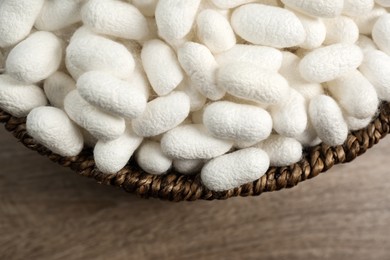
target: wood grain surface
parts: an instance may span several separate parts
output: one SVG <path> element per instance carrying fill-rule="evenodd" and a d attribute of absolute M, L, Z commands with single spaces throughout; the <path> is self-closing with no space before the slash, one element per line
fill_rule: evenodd
<path fill-rule="evenodd" d="M 41 260 L 74 259 L 229 259 L 272 259 L 285 260 L 326 259 L 390 259 L 390 137 L 351 164 L 340 166 L 312 180 L 303 183 L 293 189 L 270 193 L 254 198 L 235 198 L 225 201 L 207 201 L 172 203 L 152 199 L 144 200 L 128 194 L 119 189 L 100 185 L 91 180 L 78 176 L 66 168 L 62 168 L 22 146 L 0 126 L 0 259 L 37 259 Z"/>

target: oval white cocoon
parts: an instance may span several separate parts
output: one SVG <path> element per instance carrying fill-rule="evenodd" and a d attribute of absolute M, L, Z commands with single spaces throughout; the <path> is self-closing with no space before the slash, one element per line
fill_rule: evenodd
<path fill-rule="evenodd" d="M 383 14 L 378 20 L 375 24 L 372 31 L 372 37 L 377 46 L 384 52 L 388 55 L 390 55 L 390 14 Z"/>
<path fill-rule="evenodd" d="M 344 3 L 343 14 L 345 14 L 352 17 L 364 15 L 370 12 L 373 8 L 375 3 L 374 0 L 358 0 L 360 1 L 352 0 L 344 0 Z"/>
<path fill-rule="evenodd" d="M 166 96 L 160 97 L 155 99 L 148 103 L 144 112 L 144 113 L 137 118 L 132 121 L 133 129 L 137 135 L 145 137 L 149 137 L 158 135 L 163 133 L 177 126 L 185 120 L 189 113 L 190 109 L 190 101 L 188 96 L 182 92 L 176 91 Z"/>
<path fill-rule="evenodd" d="M 341 14 L 344 6 L 344 0 L 281 0 L 285 5 L 291 8 L 309 15 L 316 17 L 323 17 L 328 18 L 335 17 Z"/>
<path fill-rule="evenodd" d="M 233 147 L 233 141 L 218 139 L 210 135 L 205 127 L 199 124 L 192 124 L 180 126 L 166 133 L 161 140 L 161 144 L 163 152 L 170 157 L 176 159 L 211 159 L 227 152 Z"/>
<path fill-rule="evenodd" d="M 248 148 L 221 156 L 214 159 L 207 163 L 202 169 L 201 176 L 202 183 L 209 189 L 215 191 L 223 191 L 235 188 L 247 183 L 252 182 L 260 178 L 265 174 L 269 167 L 270 162 L 267 153 L 260 149 L 256 148 Z"/>
<path fill-rule="evenodd" d="M 77 90 L 72 90 L 66 97 L 64 103 L 64 107 L 66 112 L 70 118 L 80 126 L 85 129 L 98 139 L 105 141 L 117 139 L 118 137 L 122 135 L 125 130 L 125 120 L 119 117 L 111 115 L 93 106 L 83 99 L 80 95 Z"/>
<path fill-rule="evenodd" d="M 339 17 L 328 19 L 323 19 L 326 26 L 326 38 L 324 42 L 325 45 L 329 45 L 339 43 L 345 43 L 354 44 L 358 40 L 359 36 L 359 29 L 355 22 L 351 18 L 344 16 L 339 16 Z"/>
<path fill-rule="evenodd" d="M 332 95 L 338 102 L 343 109 L 351 116 L 362 119 L 374 116 L 377 111 L 379 103 L 378 97 L 375 88 L 359 71 L 355 70 L 351 72 L 340 77 L 333 81 L 327 83 L 328 89 Z"/>
<path fill-rule="evenodd" d="M 304 42 L 300 44 L 300 47 L 306 49 L 314 49 L 320 47 L 324 41 L 327 33 L 325 25 L 323 21 L 323 19 L 316 17 L 311 17 L 304 14 L 298 13 L 300 12 L 295 12 L 295 14 L 301 22 L 306 33 L 306 38 Z"/>
<path fill-rule="evenodd" d="M 181 68 L 177 57 L 175 53 L 167 44 L 160 40 L 155 39 L 144 43 L 141 54 L 142 62 L 143 67 L 146 73 L 151 85 L 156 93 L 160 96 L 167 95 L 181 83 L 184 77 L 184 74 Z"/>
<path fill-rule="evenodd" d="M 364 59 L 362 65 L 358 68 L 362 73 L 371 83 L 375 88 L 377 92 L 378 96 L 381 100 L 390 101 L 390 57 L 382 51 L 376 50 L 365 51 Z"/>
<path fill-rule="evenodd" d="M 71 91 L 75 89 L 76 89 L 76 83 L 71 77 L 66 74 L 62 72 L 57 71 L 44 81 L 44 91 L 51 105 L 55 107 L 63 109 L 64 105 L 64 100 L 67 94 Z"/>
<path fill-rule="evenodd" d="M 204 160 L 198 159 L 190 160 L 189 158 L 188 160 L 184 159 L 177 159 L 173 161 L 173 165 L 174 169 L 180 173 L 187 175 L 198 173 L 199 173 L 205 163 Z"/>
<path fill-rule="evenodd" d="M 270 47 L 254 45 L 237 44 L 232 48 L 225 52 L 215 55 L 216 60 L 220 66 L 222 66 L 231 63 L 251 63 L 256 66 L 260 69 L 276 71 L 280 69 L 282 62 L 282 54 L 280 50 Z"/>
<path fill-rule="evenodd" d="M 212 53 L 219 53 L 231 49 L 236 43 L 236 38 L 232 28 L 228 20 L 221 14 L 217 11 L 211 9 L 207 9 L 200 12 L 197 17 L 197 35 L 202 43 L 208 47 Z"/>
<path fill-rule="evenodd" d="M 81 16 L 80 11 L 84 0 L 50 0 L 45 2 L 39 15 L 35 22 L 34 26 L 39 30 L 46 31 L 54 31 L 62 29 L 77 22 L 81 21 Z"/>
<path fill-rule="evenodd" d="M 225 90 L 217 86 L 216 81 L 216 74 L 218 67 L 218 65 L 214 57 L 208 48 L 201 44 L 193 42 L 187 42 L 178 51 L 178 58 L 181 65 L 184 70 L 191 79 L 200 92 L 205 96 L 212 100 L 220 100 L 225 94 Z"/>
<path fill-rule="evenodd" d="M 359 67 L 363 60 L 363 54 L 361 49 L 356 45 L 340 43 L 316 49 L 305 56 L 301 61 L 299 67 L 301 76 L 308 81 L 311 82 L 321 83 L 333 80 Z"/>
<path fill-rule="evenodd" d="M 378 50 L 378 48 L 372 39 L 366 36 L 361 34 L 359 37 L 358 41 L 356 43 L 357 47 L 358 45 L 362 50 L 364 52 L 372 50 Z"/>
<path fill-rule="evenodd" d="M 105 141 L 99 140 L 96 144 L 94 150 L 94 158 L 97 168 L 102 172 L 108 174 L 112 174 L 116 173 L 126 166 L 131 157 L 134 153 L 141 143 L 143 139 L 135 134 L 132 130 L 130 126 L 127 126 L 125 132 L 116 139 L 111 141 Z"/>
<path fill-rule="evenodd" d="M 309 114 L 311 122 L 319 137 L 323 142 L 331 146 L 342 145 L 346 141 L 348 134 L 348 127 L 343 117 L 342 111 L 338 105 L 335 100 L 328 96 L 324 95 L 320 95 L 312 99 L 309 106 Z"/>
<path fill-rule="evenodd" d="M 191 30 L 196 17 L 201 0 L 165 0 L 163 1 L 159 1 L 156 8 L 155 16 L 159 34 L 161 37 L 169 41 L 183 39 Z"/>
<path fill-rule="evenodd" d="M 45 1 L 43 0 L 33 0 L 35 1 L 27 0 L 4 0 L 0 2 L 0 47 L 7 47 L 15 44 L 22 40 L 27 36 L 28 36 L 32 28 L 37 17 L 38 16 Z"/>
<path fill-rule="evenodd" d="M 309 100 L 315 96 L 319 95 L 324 93 L 324 89 L 320 83 L 311 83 L 302 78 L 299 71 L 299 66 L 301 59 L 293 53 L 285 51 L 283 54 L 283 61 L 282 66 L 279 72 L 288 82 L 291 88 L 295 89 L 297 91 L 308 100 Z"/>
<path fill-rule="evenodd" d="M 236 104 L 232 102 L 224 101 L 220 101 L 211 104 L 206 107 L 203 117 L 204 126 L 217 138 L 226 139 L 243 142 L 258 142 L 267 138 L 271 134 L 272 128 L 272 119 L 268 112 L 261 108 L 249 105 L 240 104 Z"/>
<path fill-rule="evenodd" d="M 20 43 L 10 51 L 6 61 L 6 72 L 19 81 L 30 83 L 35 83 L 47 78 L 59 68 L 62 58 L 62 41 L 52 33 L 40 31 L 32 34 L 26 39 Z"/>
<path fill-rule="evenodd" d="M 136 160 L 139 166 L 146 172 L 150 174 L 156 175 L 160 175 L 165 173 L 171 168 L 172 164 L 172 159 L 168 158 L 162 151 L 159 143 L 152 141 L 146 141 L 141 145 L 136 153 Z"/>
<path fill-rule="evenodd" d="M 353 17 L 352 18 L 355 22 L 358 25 L 360 34 L 369 35 L 371 35 L 372 30 L 374 25 L 380 16 L 381 16 L 387 13 L 386 9 L 378 5 L 375 5 L 373 9 L 369 12 L 359 16 Z"/>
<path fill-rule="evenodd" d="M 95 35 L 86 28 L 80 27 L 73 36 L 66 50 L 66 67 L 73 78 L 77 80 L 82 74 L 89 71 L 96 70 L 108 72 L 121 79 L 131 78 L 135 67 L 135 62 L 131 53 L 121 44 L 101 36 Z"/>
<path fill-rule="evenodd" d="M 75 156 L 79 154 L 83 148 L 84 144 L 83 135 L 76 125 L 69 119 L 65 112 L 60 109 L 52 107 L 45 107 L 34 108 L 27 117 L 26 126 L 27 131 L 30 136 L 53 152 L 62 156 Z"/>
<path fill-rule="evenodd" d="M 273 134 L 268 139 L 263 141 L 256 145 L 256 147 L 261 149 L 265 151 L 268 155 L 270 159 L 270 166 L 281 167 L 289 166 L 301 160 L 303 151 L 303 148 L 300 142 L 295 139 Z"/>
<path fill-rule="evenodd" d="M 359 130 L 365 128 L 371 123 L 372 119 L 372 117 L 367 118 L 363 119 L 360 119 L 347 115 L 346 114 L 345 119 L 347 124 L 350 131 L 354 131 Z"/>
<path fill-rule="evenodd" d="M 306 34 L 302 24 L 293 12 L 287 10 L 282 8 L 258 4 L 248 4 L 237 8 L 234 11 L 231 18 L 231 23 L 234 30 L 240 37 L 254 44 L 269 46 L 279 48 L 293 47 L 302 43 L 305 41 Z"/>
<path fill-rule="evenodd" d="M 275 104 L 285 99 L 289 92 L 289 86 L 287 81 L 282 76 L 275 72 L 263 70 L 261 70 L 249 63 L 232 63 L 220 67 L 218 74 L 218 86 L 222 87 L 230 94 L 240 98 L 267 104 Z"/>
<path fill-rule="evenodd" d="M 77 88 L 80 95 L 91 104 L 102 109 L 103 110 L 128 119 L 132 119 L 136 118 L 142 114 L 146 107 L 147 100 L 142 90 L 137 88 L 127 81 L 121 80 L 107 73 L 98 71 L 91 71 L 82 75 L 77 82 Z"/>
<path fill-rule="evenodd" d="M 11 77 L 7 75 L 0 75 L 0 108 L 5 111 L 16 117 L 23 117 L 27 116 L 30 111 L 34 108 L 47 105 L 47 100 L 45 95 L 42 89 L 35 85 L 25 84 L 17 81 Z"/>
<path fill-rule="evenodd" d="M 143 40 L 149 35 L 149 29 L 147 20 L 137 8 L 130 4 L 115 0 L 107 0 L 103 1 L 99 0 L 89 0 L 84 5 L 81 12 L 83 23 L 92 30 L 98 33 L 105 34 L 126 39 Z"/>
<path fill-rule="evenodd" d="M 271 106 L 269 110 L 272 117 L 273 125 L 274 130 L 281 135 L 288 137 L 296 137 L 303 133 L 307 126 L 308 118 L 306 108 L 306 100 L 300 93 L 291 88 L 289 98 L 285 101 L 273 106 Z"/>

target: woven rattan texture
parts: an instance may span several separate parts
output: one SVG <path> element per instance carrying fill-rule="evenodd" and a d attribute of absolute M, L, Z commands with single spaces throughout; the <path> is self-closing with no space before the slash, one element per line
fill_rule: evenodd
<path fill-rule="evenodd" d="M 53 153 L 38 143 L 26 133 L 26 118 L 15 118 L 0 109 L 0 122 L 5 124 L 5 128 L 9 131 L 23 144 L 30 149 L 34 150 L 61 165 L 70 168 L 83 176 L 93 178 L 100 183 L 121 187 L 127 191 L 138 195 L 144 198 L 153 197 L 173 201 L 179 201 L 186 200 L 191 201 L 199 199 L 211 200 L 216 199 L 225 199 L 236 196 L 255 196 L 265 192 L 275 191 L 285 188 L 290 188 L 305 180 L 312 178 L 329 169 L 337 164 L 349 162 L 365 152 L 389 133 L 390 129 L 390 103 L 381 104 L 379 115 L 367 128 L 351 133 L 344 145 L 333 147 L 322 144 L 305 151 L 304 157 L 300 162 L 288 167 L 273 167 L 260 179 L 232 190 L 221 192 L 214 192 L 209 190 L 202 185 L 199 175 L 191 176 L 185 176 L 171 170 L 167 175 L 155 176 L 143 172 L 136 164 L 134 160 L 130 161 L 127 166 L 115 175 L 105 175 L 96 169 L 91 149 L 86 149 L 79 155 L 75 157 L 62 157 Z"/>

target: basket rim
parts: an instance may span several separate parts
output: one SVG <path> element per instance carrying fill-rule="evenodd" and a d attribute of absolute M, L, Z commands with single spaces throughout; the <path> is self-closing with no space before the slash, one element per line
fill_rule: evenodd
<path fill-rule="evenodd" d="M 343 145 L 330 147 L 324 143 L 304 150 L 304 155 L 301 161 L 286 167 L 270 167 L 265 175 L 255 181 L 230 190 L 219 192 L 208 190 L 202 183 L 199 175 L 183 175 L 172 170 L 164 175 L 152 175 L 145 172 L 137 165 L 133 157 L 126 166 L 116 174 L 107 175 L 101 172 L 96 168 L 91 147 L 84 149 L 78 156 L 70 157 L 63 157 L 53 153 L 45 147 L 39 144 L 26 133 L 26 117 L 20 118 L 15 117 L 0 109 L 0 123 L 4 124 L 5 128 L 10 132 L 26 147 L 48 157 L 52 161 L 69 168 L 83 176 L 95 179 L 98 183 L 120 187 L 129 193 L 134 193 L 143 198 L 157 198 L 172 201 L 192 201 L 200 199 L 207 200 L 221 200 L 239 196 L 257 196 L 265 192 L 277 191 L 286 188 L 291 188 L 306 180 L 317 176 L 321 173 L 325 172 L 337 164 L 350 162 L 376 144 L 390 132 L 390 103 L 384 101 L 380 106 L 378 115 L 366 128 L 351 132 Z"/>

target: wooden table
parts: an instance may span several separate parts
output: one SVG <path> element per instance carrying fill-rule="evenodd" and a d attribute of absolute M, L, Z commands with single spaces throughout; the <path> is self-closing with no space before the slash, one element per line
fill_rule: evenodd
<path fill-rule="evenodd" d="M 59 259 L 111 259 L 279 259 L 298 260 L 313 259 L 390 259 L 390 137 L 351 164 L 341 166 L 312 180 L 303 183 L 293 189 L 267 194 L 254 198 L 236 198 L 225 201 L 203 201 L 187 203 L 172 203 L 155 200 L 143 200 L 115 188 L 98 185 L 92 180 L 77 176 L 68 169 L 60 167 L 19 144 L 1 126 L 0 138 L 0 259 L 54 260 Z"/>

